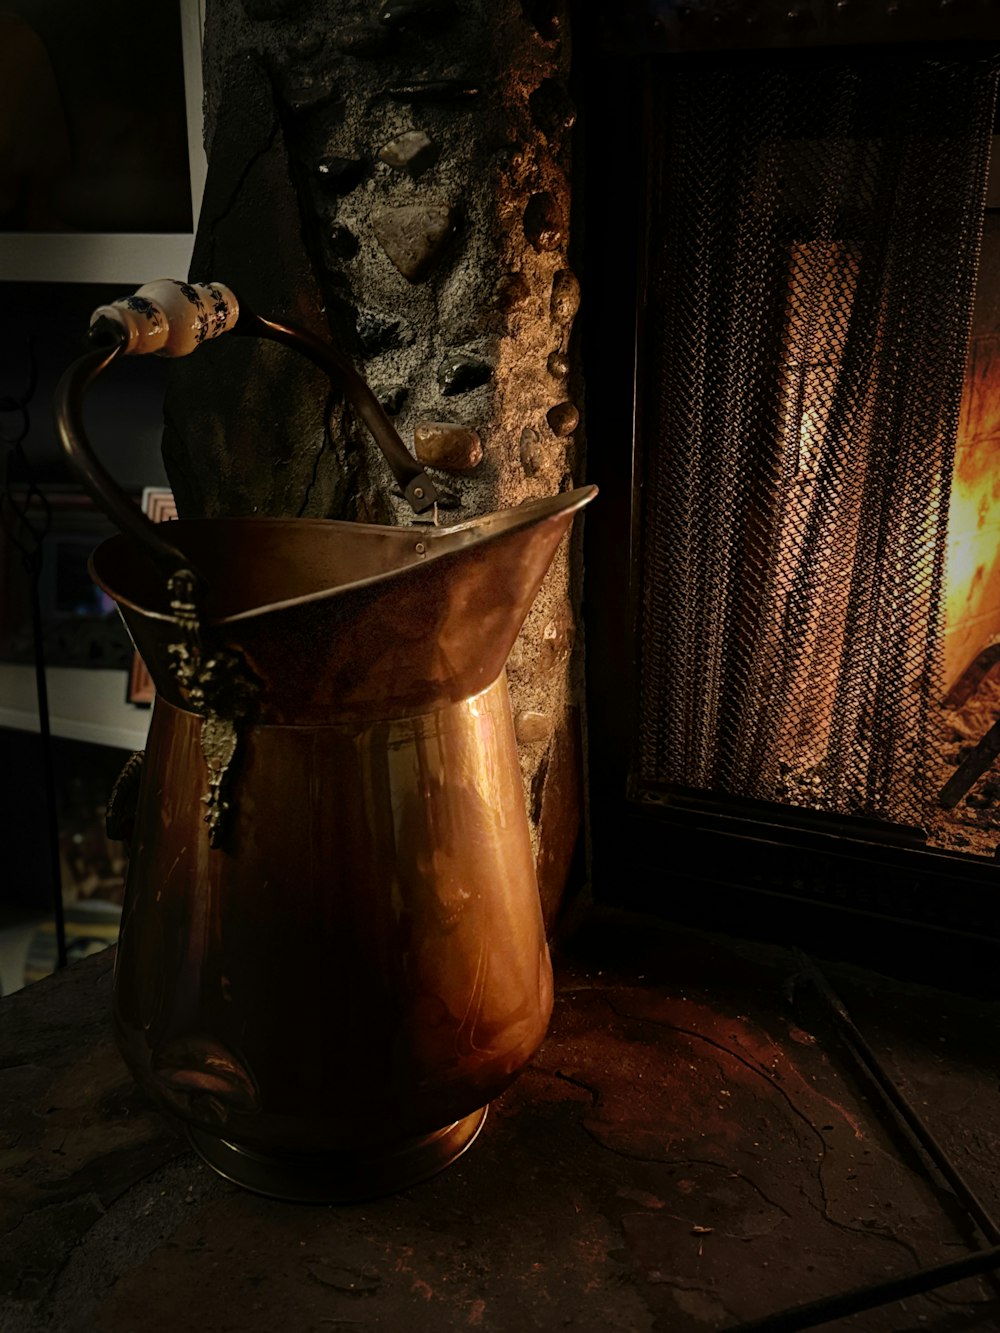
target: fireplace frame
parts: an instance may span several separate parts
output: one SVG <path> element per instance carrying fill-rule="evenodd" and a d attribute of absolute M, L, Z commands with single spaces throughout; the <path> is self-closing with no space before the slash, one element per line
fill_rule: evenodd
<path fill-rule="evenodd" d="M 580 314 L 590 478 L 601 487 L 601 497 L 586 525 L 584 607 L 586 637 L 591 879 L 597 901 L 746 936 L 793 943 L 915 977 L 994 994 L 1000 990 L 995 960 L 1000 942 L 1000 862 L 928 848 L 918 831 L 681 789 L 630 791 L 638 690 L 636 644 L 638 503 L 641 482 L 636 467 L 644 275 L 642 271 L 643 181 L 646 132 L 642 89 L 656 68 L 677 60 L 754 59 L 759 52 L 813 51 L 830 45 L 864 46 L 881 55 L 887 42 L 923 43 L 940 53 L 941 40 L 983 53 L 1000 47 L 1000 16 L 979 4 L 887 6 L 883 12 L 854 15 L 850 0 L 799 7 L 766 5 L 733 7 L 718 0 L 684 8 L 631 1 L 593 22 L 578 5 L 574 33 L 578 107 L 576 229 L 585 298 Z"/>

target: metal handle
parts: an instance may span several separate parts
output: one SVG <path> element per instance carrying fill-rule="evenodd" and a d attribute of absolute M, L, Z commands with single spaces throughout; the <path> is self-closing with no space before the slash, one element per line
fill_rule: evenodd
<path fill-rule="evenodd" d="M 120 488 L 93 453 L 83 428 L 82 409 L 83 392 L 124 352 L 125 341 L 120 338 L 109 345 L 99 345 L 88 351 L 70 366 L 59 381 L 53 398 L 56 429 L 63 451 L 94 501 L 155 565 L 168 583 L 180 573 L 188 572 L 193 593 L 203 590 L 205 581 L 186 556 L 164 536 L 163 525 L 154 524 Z M 98 330 L 94 340 L 100 342 L 102 325 L 93 325 L 91 331 Z"/>
<path fill-rule="evenodd" d="M 205 583 L 189 561 L 119 488 L 92 452 L 81 420 L 83 392 L 121 355 L 183 356 L 226 331 L 271 339 L 298 351 L 327 373 L 332 382 L 341 386 L 376 442 L 411 508 L 419 515 L 437 504 L 437 489 L 403 443 L 366 382 L 346 357 L 308 332 L 259 317 L 242 306 L 231 289 L 220 283 L 189 283 L 166 278 L 141 286 L 135 294 L 96 308 L 87 336 L 94 346 L 69 367 L 58 384 L 54 398 L 57 433 L 65 455 L 96 502 L 126 535 L 142 547 L 166 577 L 188 570 L 196 585 Z"/>
<path fill-rule="evenodd" d="M 243 309 L 233 330 L 234 334 L 267 338 L 297 350 L 325 372 L 332 381 L 339 384 L 379 447 L 405 498 L 416 514 L 424 513 L 437 503 L 439 493 L 421 466 L 407 449 L 367 383 L 349 360 L 334 348 L 306 331 L 265 319 Z"/>

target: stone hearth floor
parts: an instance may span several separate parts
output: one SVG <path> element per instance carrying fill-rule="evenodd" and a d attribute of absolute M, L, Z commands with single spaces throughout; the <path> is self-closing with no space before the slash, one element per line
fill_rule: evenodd
<path fill-rule="evenodd" d="M 251 1195 L 218 1178 L 193 1155 L 180 1133 L 137 1095 L 112 1043 L 109 1014 L 112 954 L 99 954 L 0 1002 L 0 1328 L 5 1333 L 264 1333 L 325 1333 L 329 1329 L 438 1330 L 706 1333 L 822 1296 L 957 1258 L 983 1244 L 945 1189 L 931 1184 L 859 1080 L 813 992 L 789 985 L 797 964 L 787 951 L 674 928 L 625 914 L 594 910 L 557 949 L 557 999 L 549 1036 L 528 1072 L 493 1106 L 478 1142 L 444 1174 L 394 1197 L 346 1207 L 288 1205 Z M 902 983 L 845 966 L 822 964 L 858 1024 L 994 1217 L 1000 1214 L 1000 1005 Z M 1000 1285 L 970 1280 L 821 1327 L 874 1332 L 1000 1330 Z"/>

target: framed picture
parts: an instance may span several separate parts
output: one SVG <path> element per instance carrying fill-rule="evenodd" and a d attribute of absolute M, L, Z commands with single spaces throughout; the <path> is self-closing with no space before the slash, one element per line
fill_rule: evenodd
<path fill-rule="evenodd" d="M 100 5 L 79 4 L 79 0 L 7 0 L 0 14 L 0 281 L 136 284 L 160 276 L 187 276 L 206 170 L 202 136 L 201 38 L 204 0 L 103 0 Z"/>
<path fill-rule="evenodd" d="M 151 705 L 155 696 L 155 690 L 152 679 L 138 652 L 134 652 L 130 671 L 127 695 L 127 701 L 133 704 L 145 706 Z M 143 512 L 154 522 L 163 522 L 178 518 L 176 505 L 171 489 L 162 487 L 148 487 L 143 490 L 142 501 Z"/>

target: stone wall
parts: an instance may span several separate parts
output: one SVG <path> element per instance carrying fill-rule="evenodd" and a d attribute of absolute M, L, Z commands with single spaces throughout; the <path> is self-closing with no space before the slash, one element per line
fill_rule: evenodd
<path fill-rule="evenodd" d="M 449 523 L 579 484 L 582 468 L 572 334 L 580 288 L 569 263 L 569 44 L 559 0 L 209 0 L 205 40 L 207 186 L 190 277 L 226 281 L 256 310 L 303 324 L 348 351 L 444 494 L 442 521 Z M 363 430 L 315 370 L 276 346 L 225 340 L 173 369 L 163 453 L 182 515 L 302 515 L 406 523 L 412 516 Z M 582 796 L 576 613 L 577 542 L 559 556 L 511 657 L 510 682 L 545 909 L 552 921 L 577 844 Z"/>

